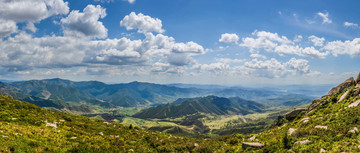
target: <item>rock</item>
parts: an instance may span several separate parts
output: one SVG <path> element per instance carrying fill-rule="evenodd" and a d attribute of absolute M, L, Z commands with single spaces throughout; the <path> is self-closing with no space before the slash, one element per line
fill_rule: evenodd
<path fill-rule="evenodd" d="M 103 132 L 99 132 L 99 135 L 104 136 Z"/>
<path fill-rule="evenodd" d="M 321 147 L 320 152 L 323 153 L 321 152 L 326 152 L 326 150 L 322 148 Z"/>
<path fill-rule="evenodd" d="M 323 129 L 327 130 L 328 127 L 326 126 L 322 126 L 318 125 L 314 127 L 317 129 Z"/>
<path fill-rule="evenodd" d="M 345 108 L 357 107 L 360 103 L 360 100 L 358 100 L 355 102 L 350 104 L 346 107 Z"/>
<path fill-rule="evenodd" d="M 350 90 L 347 90 L 340 98 L 338 101 L 339 102 L 345 99 L 348 94 L 349 94 Z"/>
<path fill-rule="evenodd" d="M 293 144 L 299 144 L 302 145 L 310 142 L 312 141 L 307 140 L 303 140 L 301 141 L 297 141 Z"/>
<path fill-rule="evenodd" d="M 69 139 L 77 139 L 77 137 L 72 137 Z"/>
<path fill-rule="evenodd" d="M 355 80 L 357 84 L 360 84 L 360 71 L 356 80 Z"/>
<path fill-rule="evenodd" d="M 243 142 L 242 144 L 242 148 L 245 149 L 249 147 L 256 148 L 261 148 L 265 145 L 257 142 Z"/>
<path fill-rule="evenodd" d="M 299 113 L 304 112 L 307 110 L 304 108 L 297 108 L 292 111 L 286 114 L 285 117 L 287 120 L 291 121 L 295 119 Z"/>
<path fill-rule="evenodd" d="M 248 139 L 252 141 L 256 139 L 257 134 L 254 135 Z"/>
<path fill-rule="evenodd" d="M 359 88 L 355 88 L 353 91 L 353 94 L 351 94 L 355 97 L 360 95 L 360 88 L 360 84 L 356 85 L 359 86 Z"/>
<path fill-rule="evenodd" d="M 303 124 L 307 123 L 307 121 L 308 123 L 310 118 L 308 117 L 301 119 L 299 122 Z"/>
<path fill-rule="evenodd" d="M 356 127 L 354 127 L 347 132 L 349 133 L 357 133 L 358 132 L 358 128 Z"/>
<path fill-rule="evenodd" d="M 344 90 L 356 84 L 354 78 L 352 77 L 348 79 L 344 81 L 344 82 L 333 88 L 328 92 L 329 97 L 330 96 L 334 95 L 338 93 L 344 92 Z"/>
<path fill-rule="evenodd" d="M 196 147 L 198 147 L 200 146 L 196 143 L 194 143 L 195 148 Z"/>
<path fill-rule="evenodd" d="M 313 102 L 309 107 L 307 113 L 308 114 L 310 113 L 318 107 L 329 102 L 327 100 L 328 96 L 323 96 L 325 97 L 321 97 L 323 98 L 319 100 L 319 99 L 314 100 Z"/>
<path fill-rule="evenodd" d="M 296 133 L 297 133 L 298 130 L 293 128 L 289 128 L 288 133 L 288 135 L 292 136 L 293 135 Z"/>

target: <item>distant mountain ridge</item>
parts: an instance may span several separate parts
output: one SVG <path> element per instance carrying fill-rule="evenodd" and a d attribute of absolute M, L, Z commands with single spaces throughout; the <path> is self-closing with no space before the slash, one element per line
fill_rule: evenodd
<path fill-rule="evenodd" d="M 170 103 L 180 98 L 187 98 L 200 97 L 209 95 L 213 95 L 221 97 L 238 97 L 273 105 L 283 105 L 283 103 L 289 102 L 289 99 L 283 99 L 290 93 L 261 89 L 253 89 L 238 87 L 231 87 L 207 85 L 199 85 L 199 88 L 194 88 L 195 84 L 188 87 L 179 87 L 175 85 L 165 85 L 142 82 L 135 82 L 115 84 L 108 84 L 97 81 L 82 81 L 78 82 L 57 78 L 52 79 L 34 80 L 3 83 L 0 84 L 0 88 L 9 90 L 46 100 L 55 101 L 70 102 L 80 104 L 87 103 L 93 105 L 99 105 L 103 107 L 116 107 L 118 106 L 125 107 L 148 106 L 156 104 L 163 104 Z M 291 98 L 303 99 L 307 104 L 313 98 L 302 95 L 297 95 Z M 273 103 L 268 103 L 269 99 L 273 99 L 279 98 Z M 298 101 L 289 103 L 289 105 L 297 105 Z M 24 99 L 13 97 L 23 101 Z M 33 101 L 27 101 L 32 103 Z M 304 101 L 299 102 L 303 103 Z"/>
<path fill-rule="evenodd" d="M 268 106 L 252 101 L 245 100 L 237 97 L 232 98 L 228 98 L 212 96 L 206 96 L 208 97 L 195 98 L 191 99 L 187 99 L 183 101 L 178 104 L 168 104 L 150 108 L 143 111 L 132 116 L 138 118 L 174 118 L 194 114 L 199 113 L 203 113 L 220 115 L 247 114 L 255 112 L 260 112 Z"/>

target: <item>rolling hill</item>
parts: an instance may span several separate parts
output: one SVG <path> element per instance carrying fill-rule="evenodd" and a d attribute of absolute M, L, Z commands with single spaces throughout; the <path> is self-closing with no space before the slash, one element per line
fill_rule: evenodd
<path fill-rule="evenodd" d="M 184 99 L 184 101 L 178 104 L 168 104 L 150 108 L 138 113 L 133 115 L 133 117 L 142 118 L 175 118 L 188 115 L 199 113 L 213 114 L 217 115 L 242 114 L 248 114 L 254 112 L 261 112 L 266 106 L 262 104 L 252 101 L 245 100 L 237 97 L 228 99 L 228 98 L 219 97 L 213 96 L 208 96 L 206 97 L 190 99 Z"/>

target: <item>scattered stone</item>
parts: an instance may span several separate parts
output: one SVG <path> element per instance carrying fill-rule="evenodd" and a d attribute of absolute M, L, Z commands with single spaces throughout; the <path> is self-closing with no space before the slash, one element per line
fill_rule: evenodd
<path fill-rule="evenodd" d="M 198 147 L 200 146 L 196 143 L 194 143 L 195 148 L 196 147 Z"/>
<path fill-rule="evenodd" d="M 321 152 L 326 152 L 326 150 L 322 148 L 321 147 L 320 152 L 323 153 Z"/>
<path fill-rule="evenodd" d="M 62 119 L 58 120 L 61 122 L 65 122 L 66 121 Z"/>
<path fill-rule="evenodd" d="M 12 120 L 16 120 L 18 118 L 13 117 Z"/>
<path fill-rule="evenodd" d="M 299 121 L 299 122 L 303 124 L 309 122 L 309 119 L 311 118 L 307 117 L 302 119 Z"/>
<path fill-rule="evenodd" d="M 348 94 L 349 94 L 350 90 L 347 90 L 340 98 L 338 101 L 339 102 L 345 99 Z"/>
<path fill-rule="evenodd" d="M 4 138 L 9 136 L 2 135 L 3 139 Z"/>
<path fill-rule="evenodd" d="M 253 136 L 249 138 L 249 140 L 254 141 L 256 138 L 257 134 L 253 135 Z"/>
<path fill-rule="evenodd" d="M 261 148 L 265 145 L 257 142 L 243 142 L 242 144 L 242 148 L 245 149 L 249 147 L 256 148 Z"/>
<path fill-rule="evenodd" d="M 129 149 L 129 152 L 134 152 L 134 150 L 133 149 Z"/>
<path fill-rule="evenodd" d="M 347 132 L 349 133 L 357 133 L 358 132 L 358 128 L 356 127 L 354 127 Z"/>
<path fill-rule="evenodd" d="M 104 136 L 103 132 L 99 132 L 100 135 L 103 136 Z"/>
<path fill-rule="evenodd" d="M 294 134 L 297 132 L 298 132 L 298 130 L 293 128 L 289 128 L 288 133 L 288 135 L 292 136 Z"/>
<path fill-rule="evenodd" d="M 119 135 L 116 135 L 115 138 L 119 138 Z"/>
<path fill-rule="evenodd" d="M 299 144 L 302 145 L 310 142 L 312 141 L 307 140 L 303 140 L 301 141 L 297 141 L 293 144 Z"/>
<path fill-rule="evenodd" d="M 57 122 L 55 120 L 54 123 L 49 123 L 46 121 L 45 120 L 46 126 L 54 127 L 52 128 L 57 129 Z"/>
<path fill-rule="evenodd" d="M 314 127 L 317 129 L 323 129 L 327 130 L 328 127 L 326 126 L 322 126 L 318 125 Z"/>
<path fill-rule="evenodd" d="M 285 118 L 290 121 L 295 119 L 299 113 L 304 112 L 307 110 L 304 108 L 297 108 L 295 109 L 294 110 L 290 112 L 285 115 Z"/>
<path fill-rule="evenodd" d="M 111 125 L 111 123 L 107 122 L 103 122 L 104 124 Z"/>
<path fill-rule="evenodd" d="M 338 93 L 344 92 L 344 90 L 356 84 L 354 78 L 352 77 L 348 79 L 344 81 L 344 82 L 333 88 L 328 92 L 329 97 L 330 96 L 334 95 Z"/>
<path fill-rule="evenodd" d="M 77 139 L 77 137 L 72 137 L 69 139 Z"/>
<path fill-rule="evenodd" d="M 357 102 L 352 103 L 346 107 L 345 108 L 345 109 L 353 107 L 357 107 L 360 103 L 360 100 L 355 101 Z"/>

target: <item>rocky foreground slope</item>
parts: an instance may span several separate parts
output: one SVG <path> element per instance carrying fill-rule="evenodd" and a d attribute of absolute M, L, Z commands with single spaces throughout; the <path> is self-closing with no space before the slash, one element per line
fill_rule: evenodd
<path fill-rule="evenodd" d="M 0 95 L 0 152 L 9 152 L 13 151 L 18 152 L 360 152 L 360 107 L 358 106 L 360 102 L 360 73 L 358 77 L 355 81 L 352 77 L 331 90 L 328 95 L 316 100 L 306 109 L 297 109 L 288 113 L 285 117 L 280 117 L 272 129 L 255 135 L 249 135 L 235 134 L 215 139 L 198 139 L 171 135 L 153 131 L 140 129 L 135 127 L 122 125 L 110 122 L 46 110 L 29 103 L 15 100 L 10 97 Z"/>

